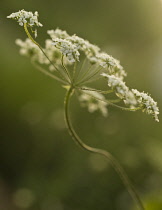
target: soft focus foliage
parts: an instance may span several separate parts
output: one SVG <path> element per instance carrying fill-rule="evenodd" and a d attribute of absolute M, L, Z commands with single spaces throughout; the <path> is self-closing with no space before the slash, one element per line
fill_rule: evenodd
<path fill-rule="evenodd" d="M 44 210 L 55 210 L 112 209 L 134 209 L 129 196 L 118 177 L 110 166 L 100 157 L 87 154 L 74 145 L 66 130 L 63 115 L 63 103 L 64 91 L 57 82 L 36 71 L 26 58 L 21 57 L 14 42 L 18 37 L 23 40 L 27 37 L 22 29 L 6 19 L 7 15 L 22 8 L 31 11 L 37 10 L 41 15 L 41 22 L 47 28 L 40 28 L 38 41 L 42 43 L 49 37 L 46 33 L 47 29 L 59 27 L 66 30 L 71 34 L 76 34 L 87 39 L 100 46 L 107 52 L 120 60 L 129 75 L 126 81 L 130 85 L 146 92 L 150 92 L 161 108 L 161 88 L 162 29 L 161 21 L 162 15 L 162 4 L 160 0 L 150 1 L 146 0 L 142 1 L 109 1 L 95 1 L 75 0 L 53 2 L 27 1 L 21 1 L 1 0 L 1 7 L 1 47 L 0 53 L 1 59 L 1 95 L 1 129 L 0 164 L 0 209 L 16 210 L 23 209 L 35 210 L 39 209 Z M 161 120 L 158 125 L 146 114 L 124 112 L 111 107 L 108 117 L 104 118 L 97 113 L 90 115 L 85 109 L 81 109 L 78 103 L 74 98 L 71 109 L 72 117 L 77 131 L 87 143 L 93 146 L 104 148 L 112 152 L 124 167 L 140 192 L 148 210 L 159 210 L 162 206 L 161 198 L 162 174 L 162 145 Z M 98 83 L 98 87 L 106 85 Z"/>

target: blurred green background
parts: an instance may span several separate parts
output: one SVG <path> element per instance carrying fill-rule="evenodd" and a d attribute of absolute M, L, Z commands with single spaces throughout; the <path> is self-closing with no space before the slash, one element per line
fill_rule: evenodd
<path fill-rule="evenodd" d="M 111 210 L 120 210 L 135 209 L 132 200 L 127 192 L 120 179 L 109 164 L 102 158 L 85 152 L 76 146 L 66 130 L 63 115 L 63 102 L 65 91 L 57 82 L 35 70 L 28 59 L 19 55 L 19 50 L 15 43 L 16 37 L 24 40 L 26 36 L 22 28 L 14 21 L 6 19 L 6 16 L 21 9 L 29 11 L 38 11 L 40 15 L 40 22 L 45 26 L 38 31 L 38 41 L 42 44 L 47 37 L 46 30 L 58 28 L 66 30 L 70 34 L 76 34 L 99 46 L 108 53 L 119 60 L 129 74 L 126 80 L 130 87 L 139 89 L 141 91 L 149 92 L 158 103 L 160 108 L 162 104 L 162 28 L 162 0 L 156 0 L 70 0 L 48 1 L 30 0 L 26 1 L 6 0 L 1 0 L 0 17 L 0 68 L 1 80 L 0 84 L 1 96 L 0 110 L 1 114 L 0 165 L 0 210 Z M 74 97 L 71 105 L 72 119 L 77 131 L 84 141 L 93 146 L 108 150 L 118 159 L 127 172 L 139 192 L 147 210 L 162 210 L 162 127 L 161 122 L 156 124 L 152 118 L 140 112 L 129 113 L 109 107 L 109 117 L 105 119 L 99 113 L 91 114 L 81 107 Z"/>

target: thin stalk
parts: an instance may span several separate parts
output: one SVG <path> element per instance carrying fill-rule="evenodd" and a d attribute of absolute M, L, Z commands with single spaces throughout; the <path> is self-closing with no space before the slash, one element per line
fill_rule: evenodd
<path fill-rule="evenodd" d="M 99 73 L 102 68 L 101 67 L 97 68 L 97 69 L 94 74 L 91 74 L 88 78 L 87 76 L 84 80 L 82 79 L 79 83 L 78 81 L 77 85 L 80 85 L 94 77 L 95 75 Z"/>
<path fill-rule="evenodd" d="M 36 42 L 31 35 L 28 30 L 27 25 L 28 24 L 24 23 L 24 29 L 28 37 L 34 44 L 38 46 L 41 51 L 48 60 L 50 63 L 60 75 L 60 76 L 66 80 L 66 79 L 60 72 L 54 64 L 49 58 L 44 51 L 39 43 Z M 69 81 L 68 83 L 70 84 Z"/>
<path fill-rule="evenodd" d="M 77 82 L 79 83 L 83 81 L 85 80 L 83 79 L 85 79 L 87 75 L 90 71 L 92 67 L 92 65 L 90 65 L 90 66 L 86 72 L 84 73 L 80 81 Z"/>
<path fill-rule="evenodd" d="M 108 94 L 114 92 L 113 90 L 107 90 L 107 91 L 95 89 L 89 88 L 79 87 L 75 86 L 76 89 L 80 90 L 84 90 L 87 91 L 85 90 L 90 91 L 94 91 L 104 94 Z"/>
<path fill-rule="evenodd" d="M 85 81 L 84 84 L 88 84 L 96 81 L 103 78 L 99 77 L 96 77 L 96 78 L 93 79 L 93 77 L 91 80 Z M 83 83 L 79 84 L 82 85 Z"/>
<path fill-rule="evenodd" d="M 78 73 L 76 77 L 76 82 L 81 72 L 84 67 L 85 64 L 87 60 L 86 56 L 84 60 L 81 65 L 81 66 L 78 71 Z"/>
<path fill-rule="evenodd" d="M 117 103 L 113 101 L 115 100 L 111 100 L 101 99 L 92 95 L 88 93 L 85 92 L 87 91 L 83 92 L 88 95 L 97 100 L 107 103 L 107 104 L 117 108 L 121 109 L 125 111 L 136 111 L 141 109 L 141 107 L 132 108 L 128 108 L 124 107 L 114 104 L 115 103 Z"/>
<path fill-rule="evenodd" d="M 44 69 L 40 66 L 38 65 L 34 62 L 31 63 L 39 70 L 39 71 L 52 78 L 57 80 L 58 81 L 59 81 L 65 84 L 69 84 L 64 80 L 63 80 L 49 72 Z"/>
<path fill-rule="evenodd" d="M 75 75 L 77 66 L 77 62 L 75 62 L 74 65 L 73 70 L 72 81 L 73 83 L 75 79 Z"/>
<path fill-rule="evenodd" d="M 122 181 L 132 198 L 135 202 L 140 210 L 145 210 L 145 209 L 141 201 L 139 196 L 134 188 L 125 171 L 124 170 L 115 158 L 108 152 L 104 150 L 96 148 L 91 147 L 84 143 L 76 133 L 71 123 L 70 116 L 69 112 L 70 98 L 74 90 L 73 87 L 70 87 L 66 94 L 64 103 L 65 109 L 65 120 L 68 130 L 68 131 L 72 138 L 80 147 L 89 152 L 93 153 L 98 154 L 105 157 L 111 164 L 120 177 Z"/>
<path fill-rule="evenodd" d="M 71 81 L 71 78 L 69 73 L 67 69 L 64 64 L 64 55 L 62 53 L 61 62 L 62 66 L 65 71 L 65 72 L 67 75 L 70 81 Z"/>

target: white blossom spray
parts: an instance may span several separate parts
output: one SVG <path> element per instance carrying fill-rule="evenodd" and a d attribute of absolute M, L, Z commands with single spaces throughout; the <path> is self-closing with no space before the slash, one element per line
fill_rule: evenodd
<path fill-rule="evenodd" d="M 37 31 L 36 27 L 42 27 L 42 24 L 38 20 L 38 12 L 33 13 L 22 10 L 6 17 L 16 20 L 20 26 L 23 26 L 28 38 L 24 41 L 17 39 L 16 43 L 20 48 L 20 54 L 30 58 L 33 64 L 38 70 L 60 82 L 67 90 L 64 102 L 65 112 L 65 120 L 69 133 L 74 141 L 85 150 L 90 152 L 99 154 L 105 157 L 116 171 L 140 210 L 145 210 L 141 200 L 124 170 L 115 158 L 108 152 L 104 150 L 91 147 L 84 143 L 75 131 L 71 122 L 69 110 L 70 99 L 75 92 L 77 93 L 78 99 L 83 107 L 87 107 L 89 112 L 94 112 L 99 110 L 104 117 L 107 117 L 107 109 L 109 105 L 126 111 L 133 111 L 141 110 L 152 116 L 156 122 L 159 122 L 158 116 L 159 112 L 159 109 L 156 102 L 151 98 L 151 96 L 143 92 L 139 92 L 138 90 L 129 88 L 124 81 L 124 79 L 127 75 L 124 69 L 121 65 L 119 61 L 101 50 L 98 46 L 92 44 L 88 41 L 75 35 L 70 36 L 67 32 L 59 29 L 52 30 L 48 30 L 47 33 L 50 37 L 45 42 L 45 46 L 41 47 L 39 43 L 37 43 L 30 33 L 29 30 L 37 37 Z M 85 84 L 91 83 L 99 79 L 107 80 L 108 86 L 108 90 L 101 90 L 91 87 L 89 87 Z M 108 98 L 108 95 L 114 93 L 117 98 L 113 100 Z"/>

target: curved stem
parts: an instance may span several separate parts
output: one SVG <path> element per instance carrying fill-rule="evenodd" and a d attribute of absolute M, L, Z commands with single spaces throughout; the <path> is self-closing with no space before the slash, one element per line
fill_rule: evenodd
<path fill-rule="evenodd" d="M 76 133 L 71 123 L 70 119 L 69 110 L 70 98 L 74 90 L 73 86 L 72 88 L 71 86 L 67 92 L 64 103 L 65 107 L 65 119 L 66 123 L 69 133 L 74 141 L 82 148 L 87 151 L 93 153 L 99 154 L 103 156 L 110 162 L 112 166 L 116 171 L 119 175 L 123 183 L 127 189 L 131 196 L 133 198 L 137 205 L 140 210 L 145 210 L 145 209 L 137 193 L 123 168 L 121 166 L 115 158 L 108 152 L 104 150 L 91 147 L 85 144 Z"/>
<path fill-rule="evenodd" d="M 60 72 L 54 64 L 49 58 L 44 51 L 40 45 L 40 44 L 35 41 L 29 32 L 27 26 L 25 22 L 24 25 L 24 29 L 28 37 L 34 44 L 38 46 L 41 51 L 48 60 L 50 63 L 60 75 L 62 78 L 63 78 L 70 84 L 66 79 Z"/>

